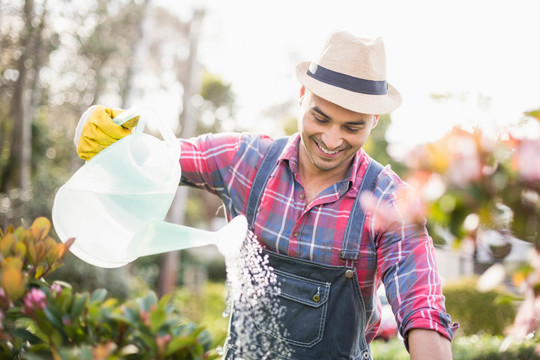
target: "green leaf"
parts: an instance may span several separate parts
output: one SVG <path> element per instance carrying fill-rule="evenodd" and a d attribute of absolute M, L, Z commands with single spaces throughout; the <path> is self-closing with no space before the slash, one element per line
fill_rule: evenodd
<path fill-rule="evenodd" d="M 42 276 L 44 272 L 44 266 L 40 264 L 36 269 L 35 275 L 34 278 L 36 279 L 40 279 Z"/>
<path fill-rule="evenodd" d="M 30 231 L 35 240 L 38 241 L 45 239 L 49 231 L 51 226 L 50 222 L 47 218 L 43 217 L 39 217 L 35 219 L 30 228 Z"/>
<path fill-rule="evenodd" d="M 1 239 L 0 242 L 0 251 L 4 257 L 6 257 L 10 256 L 15 242 L 15 236 L 12 234 L 6 234 L 6 236 Z"/>
<path fill-rule="evenodd" d="M 218 354 L 211 354 L 204 358 L 207 360 L 209 360 L 220 359 L 222 356 Z"/>
<path fill-rule="evenodd" d="M 138 332 L 137 331 L 136 336 L 143 344 L 144 342 L 144 346 L 150 349 L 155 349 L 156 347 L 155 337 L 149 335 L 142 332 Z"/>
<path fill-rule="evenodd" d="M 159 306 L 165 308 L 166 306 L 169 302 L 172 296 L 172 293 L 171 293 L 164 295 L 159 301 Z"/>
<path fill-rule="evenodd" d="M 108 317 L 113 320 L 114 320 L 118 322 L 125 323 L 129 325 L 133 325 L 133 321 L 132 321 L 126 316 L 122 314 L 118 313 L 111 313 Z"/>
<path fill-rule="evenodd" d="M 143 298 L 138 299 L 138 302 L 141 309 L 147 312 L 149 312 L 152 308 L 152 307 L 158 303 L 157 297 L 155 293 L 151 291 Z"/>
<path fill-rule="evenodd" d="M 540 109 L 538 110 L 528 112 L 524 113 L 527 115 L 535 118 L 540 121 Z"/>
<path fill-rule="evenodd" d="M 73 302 L 73 297 L 70 289 L 64 289 L 60 294 L 57 299 L 59 308 L 60 308 L 63 313 L 67 313 L 71 307 L 71 306 Z"/>
<path fill-rule="evenodd" d="M 13 251 L 15 255 L 16 256 L 22 259 L 26 256 L 27 250 L 27 248 L 25 244 L 21 242 L 17 242 L 13 247 Z"/>
<path fill-rule="evenodd" d="M 61 321 L 62 315 L 58 309 L 54 307 L 50 306 L 46 306 L 43 310 L 48 321 L 63 335 L 65 335 L 63 329 L 63 325 Z"/>
<path fill-rule="evenodd" d="M 39 344 L 32 347 L 29 352 L 24 355 L 24 359 L 27 360 L 44 360 L 51 359 L 52 355 L 49 346 L 46 344 Z"/>
<path fill-rule="evenodd" d="M 209 349 L 211 348 L 212 342 L 212 336 L 205 328 L 201 327 L 200 330 L 200 334 L 198 337 L 198 341 L 204 348 Z"/>
<path fill-rule="evenodd" d="M 38 337 L 26 329 L 17 328 L 13 331 L 13 335 L 17 338 L 30 342 L 31 345 L 42 343 L 42 340 Z"/>
<path fill-rule="evenodd" d="M 138 321 L 139 317 L 138 316 L 138 312 L 131 308 L 125 308 L 124 311 L 124 315 L 130 324 L 134 324 Z"/>
<path fill-rule="evenodd" d="M 188 348 L 197 342 L 196 336 L 186 336 L 182 337 L 174 338 L 167 346 L 167 356 L 169 356 L 173 354 L 182 349 Z"/>
<path fill-rule="evenodd" d="M 89 295 L 88 294 L 84 294 L 82 295 L 77 297 L 73 304 L 72 308 L 71 309 L 70 316 L 72 319 L 76 319 L 81 315 L 87 304 Z"/>
<path fill-rule="evenodd" d="M 90 297 L 90 302 L 102 302 L 105 298 L 107 294 L 107 290 L 105 289 L 96 289 L 92 294 L 91 299 Z"/>
<path fill-rule="evenodd" d="M 157 332 L 161 327 L 163 325 L 167 318 L 167 314 L 166 313 L 162 307 L 159 307 L 150 313 L 150 327 L 152 332 Z"/>

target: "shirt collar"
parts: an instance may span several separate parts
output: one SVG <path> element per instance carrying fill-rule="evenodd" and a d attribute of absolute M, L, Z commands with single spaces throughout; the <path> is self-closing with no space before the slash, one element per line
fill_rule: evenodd
<path fill-rule="evenodd" d="M 299 145 L 300 137 L 299 132 L 290 136 L 284 149 L 278 158 L 278 162 L 287 162 L 292 172 L 296 175 L 298 174 L 298 163 Z"/>
<path fill-rule="evenodd" d="M 351 165 L 344 179 L 348 179 L 340 182 L 342 187 L 346 185 L 346 190 L 353 188 L 360 183 L 367 168 L 369 161 L 369 157 L 362 147 L 355 155 Z M 298 175 L 298 160 L 300 137 L 300 133 L 295 133 L 289 137 L 289 139 L 284 149 L 278 158 L 278 162 L 287 162 L 292 172 L 296 175 Z"/>

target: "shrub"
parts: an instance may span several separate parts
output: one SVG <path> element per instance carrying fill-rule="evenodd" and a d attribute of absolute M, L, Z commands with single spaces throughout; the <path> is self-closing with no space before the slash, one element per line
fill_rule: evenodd
<path fill-rule="evenodd" d="M 73 240 L 63 243 L 58 243 L 48 235 L 51 223 L 45 218 L 37 218 L 29 229 L 9 227 L 5 233 L 0 232 L 0 358 L 5 359 L 147 359 L 209 359 L 219 357 L 211 351 L 215 346 L 209 332 L 193 323 L 184 321 L 170 301 L 171 295 L 158 299 L 152 291 L 141 297 L 121 303 L 116 298 L 107 298 L 107 290 L 99 289 L 91 293 L 76 293 L 68 283 L 56 282 L 48 284 L 43 277 L 59 267 Z"/>
<path fill-rule="evenodd" d="M 454 320 L 460 323 L 459 335 L 471 335 L 484 333 L 494 335 L 503 335 L 505 328 L 513 323 L 516 313 L 516 306 L 510 302 L 504 302 L 498 300 L 512 296 L 503 289 L 498 289 L 485 292 L 481 292 L 476 289 L 476 278 L 466 278 L 455 282 L 444 285 L 444 293 L 446 297 L 446 308 L 448 312 Z"/>
<path fill-rule="evenodd" d="M 504 338 L 500 336 L 484 335 L 481 336 L 474 335 L 467 337 L 457 337 L 452 344 L 453 360 L 540 360 L 540 356 L 535 351 L 536 345 L 532 339 L 518 344 L 513 345 L 504 351 L 500 351 Z"/>
<path fill-rule="evenodd" d="M 455 338 L 452 344 L 452 352 L 454 360 L 540 360 L 540 356 L 535 351 L 536 344 L 533 339 L 517 344 L 513 345 L 504 351 L 500 351 L 504 338 L 500 336 L 484 335 L 473 335 L 469 336 L 460 336 Z M 371 348 L 374 359 L 379 360 L 408 360 L 410 357 L 403 344 L 402 340 L 396 338 L 386 342 L 376 340 L 371 344 Z"/>

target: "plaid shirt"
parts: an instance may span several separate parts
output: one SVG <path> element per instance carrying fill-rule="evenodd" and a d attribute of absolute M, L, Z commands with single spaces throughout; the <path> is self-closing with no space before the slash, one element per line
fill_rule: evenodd
<path fill-rule="evenodd" d="M 368 343 L 375 337 L 380 323 L 380 303 L 374 295 L 382 280 L 401 333 L 405 338 L 408 331 L 413 328 L 433 329 L 451 340 L 457 326 L 451 320 L 445 309 L 432 241 L 425 228 L 406 224 L 404 220 L 396 221 L 380 230 L 381 225 L 373 214 L 395 210 L 396 190 L 406 184 L 387 166 L 378 177 L 375 191 L 377 208 L 373 211 L 367 211 L 360 246 L 359 260 L 355 264 L 361 290 L 366 307 L 366 339 Z M 310 204 L 306 203 L 304 191 L 298 171 L 298 156 L 299 134 L 290 137 L 269 179 L 265 190 L 262 195 L 253 233 L 264 246 L 281 254 L 331 265 L 346 265 L 339 255 L 351 208 L 356 197 L 370 157 L 362 149 L 356 155 L 345 179 L 324 190 Z M 229 218 L 246 213 L 247 202 L 251 186 L 259 164 L 272 140 L 267 136 L 251 134 L 214 134 L 181 141 L 182 183 L 205 189 L 219 196 L 223 201 Z"/>

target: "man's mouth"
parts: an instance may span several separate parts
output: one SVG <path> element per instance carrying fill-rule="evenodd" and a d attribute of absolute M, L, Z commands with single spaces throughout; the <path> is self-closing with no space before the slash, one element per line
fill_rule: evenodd
<path fill-rule="evenodd" d="M 322 152 L 329 155 L 333 155 L 338 153 L 339 151 L 340 150 L 335 150 L 331 151 L 324 148 L 319 145 L 319 150 L 320 148 Z"/>

